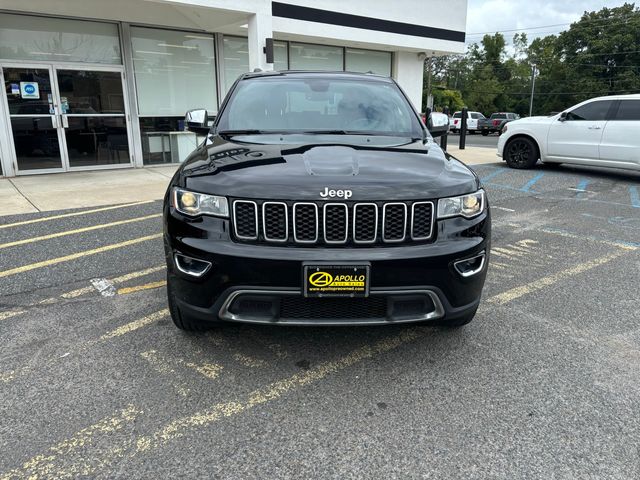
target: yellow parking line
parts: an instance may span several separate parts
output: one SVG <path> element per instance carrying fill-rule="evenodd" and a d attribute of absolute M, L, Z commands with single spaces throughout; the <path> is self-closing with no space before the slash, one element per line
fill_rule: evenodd
<path fill-rule="evenodd" d="M 95 292 L 95 288 L 92 286 L 88 286 L 63 293 L 58 297 L 52 297 L 46 298 L 37 302 L 26 305 L 26 307 L 32 307 L 35 305 L 44 305 L 56 303 L 60 298 L 67 299 L 75 298 L 90 293 Z M 114 284 L 122 283 L 126 281 L 160 271 L 166 269 L 165 265 L 161 265 L 134 272 L 133 272 L 110 279 L 110 282 Z M 0 320 L 6 319 L 26 313 L 26 310 L 14 310 L 16 309 L 0 312 Z M 164 281 L 155 283 L 162 283 L 162 286 L 167 282 Z M 149 286 L 153 284 L 145 284 Z"/>
<path fill-rule="evenodd" d="M 509 256 L 513 258 L 521 257 L 527 254 L 521 251 L 518 251 L 514 249 L 502 247 L 495 247 L 491 249 L 493 253 L 502 254 Z"/>
<path fill-rule="evenodd" d="M 511 259 L 514 258 L 510 255 L 507 255 L 498 251 L 494 248 L 491 250 L 491 254 L 494 255 L 505 258 Z"/>
<path fill-rule="evenodd" d="M 19 226 L 36 223 L 58 219 L 71 217 L 94 213 L 128 207 L 151 203 L 154 203 L 153 199 L 148 201 L 142 201 L 118 205 L 70 213 L 57 215 L 18 222 L 0 225 L 0 229 Z"/>
<path fill-rule="evenodd" d="M 112 466 L 126 457 L 132 457 L 158 448 L 171 441 L 189 434 L 194 429 L 207 427 L 225 418 L 238 415 L 259 405 L 277 400 L 286 394 L 311 384 L 317 383 L 330 375 L 346 369 L 364 361 L 393 350 L 424 335 L 425 329 L 416 328 L 404 330 L 397 335 L 381 340 L 372 345 L 365 345 L 336 360 L 324 362 L 308 370 L 270 384 L 234 401 L 216 404 L 203 411 L 171 421 L 153 434 L 132 439 L 128 436 L 121 436 L 120 442 L 105 449 L 96 446 L 92 437 L 87 438 L 86 434 L 76 435 L 62 445 L 75 445 L 79 443 L 84 447 L 95 447 L 90 451 L 86 448 L 83 457 L 74 463 L 70 458 L 65 456 L 65 450 L 54 447 L 24 463 L 22 467 L 0 475 L 0 480 L 25 477 L 34 478 L 44 477 L 55 478 L 63 477 L 92 476 L 98 471 Z M 109 433 L 125 422 L 119 420 L 122 414 L 114 416 L 111 420 L 115 425 L 110 429 L 105 428 L 110 423 L 104 422 L 105 427 L 91 429 Z M 149 412 L 150 418 L 157 418 L 157 412 Z M 129 416 L 137 415 L 139 410 L 135 409 Z M 88 439 L 83 442 L 75 438 Z"/>
<path fill-rule="evenodd" d="M 622 249 L 634 251 L 639 247 L 620 242 L 603 239 L 595 238 L 588 236 L 573 234 L 569 232 L 558 231 L 551 229 L 543 228 L 539 230 L 548 234 L 555 235 L 567 238 L 575 239 L 584 241 L 588 241 L 600 243 L 606 245 L 613 246 Z"/>
<path fill-rule="evenodd" d="M 242 353 L 235 353 L 233 356 L 234 360 L 246 367 L 251 368 L 261 368 L 267 365 L 267 362 L 261 359 L 258 359 Z"/>
<path fill-rule="evenodd" d="M 539 244 L 539 242 L 535 240 L 529 239 L 524 239 L 516 242 L 517 245 L 521 245 L 527 247 L 531 245 L 535 245 Z"/>
<path fill-rule="evenodd" d="M 97 345 L 101 342 L 113 339 L 138 330 L 155 322 L 163 318 L 170 313 L 166 308 L 123 325 L 102 335 L 101 337 L 85 341 L 77 345 L 67 353 L 76 355 L 82 353 Z M 29 364 L 10 371 L 0 372 L 0 382 L 4 383 L 8 383 L 14 380 L 18 377 L 23 376 L 33 371 L 47 367 L 57 363 L 60 357 L 53 356 L 36 366 Z"/>
<path fill-rule="evenodd" d="M 173 382 L 173 386 L 177 393 L 183 396 L 188 396 L 190 389 L 182 381 L 170 361 L 160 354 L 155 350 L 148 350 L 140 354 L 141 357 L 145 359 L 156 372 L 163 375 L 170 375 L 179 377 Z"/>
<path fill-rule="evenodd" d="M 22 273 L 36 269 L 45 267 L 88 256 L 97 254 L 132 245 L 146 241 L 156 239 L 162 237 L 162 233 L 158 233 L 114 244 L 108 245 L 94 249 L 87 250 L 64 256 L 30 264 L 8 270 L 0 271 L 0 278 Z"/>
<path fill-rule="evenodd" d="M 94 225 L 77 229 L 54 233 L 6 243 L 0 245 L 0 249 L 37 242 L 61 237 L 71 235 L 117 226 L 148 220 L 154 218 L 162 217 L 162 213 L 149 215 L 102 224 Z"/>
<path fill-rule="evenodd" d="M 117 290 L 117 294 L 122 295 L 128 294 L 139 291 L 158 288 L 162 287 L 166 285 L 166 280 L 161 280 L 163 281 L 151 282 L 146 284 L 129 287 L 125 287 Z"/>
<path fill-rule="evenodd" d="M 527 284 L 516 287 L 499 294 L 493 296 L 487 299 L 487 302 L 500 305 L 503 305 L 525 295 L 555 284 L 562 280 L 600 266 L 625 254 L 625 251 L 620 250 L 610 254 L 575 266 L 536 280 Z"/>
<path fill-rule="evenodd" d="M 218 377 L 223 368 L 222 366 L 214 363 L 205 363 L 197 364 L 193 362 L 186 362 L 185 366 L 194 370 L 200 374 L 210 379 L 214 379 Z"/>
<path fill-rule="evenodd" d="M 155 322 L 163 318 L 169 314 L 169 310 L 166 308 L 149 315 L 121 326 L 101 336 L 99 340 L 103 341 L 106 340 L 121 336 L 136 330 Z"/>
<path fill-rule="evenodd" d="M 123 283 L 127 281 L 154 273 L 165 269 L 166 265 L 162 265 L 153 267 L 129 273 L 109 279 L 110 283 L 116 284 Z M 87 286 L 64 293 L 59 297 L 67 299 L 74 298 L 95 291 L 94 286 Z"/>
<path fill-rule="evenodd" d="M 25 310 L 10 310 L 8 311 L 0 312 L 0 320 L 3 320 L 25 313 Z"/>
<path fill-rule="evenodd" d="M 98 422 L 79 431 L 69 438 L 51 447 L 45 454 L 35 457 L 19 468 L 0 474 L 0 480 L 7 480 L 17 478 L 69 478 L 82 475 L 80 471 L 67 472 L 63 466 L 66 456 L 74 455 L 90 446 L 96 447 L 98 438 L 108 434 L 118 438 L 116 432 L 133 423 L 143 411 L 133 405 L 129 405 L 111 417 L 104 418 Z"/>

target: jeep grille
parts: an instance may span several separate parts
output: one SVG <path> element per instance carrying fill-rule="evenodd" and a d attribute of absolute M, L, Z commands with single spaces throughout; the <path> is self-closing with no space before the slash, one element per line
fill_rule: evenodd
<path fill-rule="evenodd" d="M 237 200 L 233 200 L 232 219 L 235 239 L 244 242 L 275 244 L 326 245 L 359 245 L 388 244 L 414 242 L 424 242 L 432 240 L 434 232 L 434 205 L 432 201 L 409 202 L 348 202 L 298 202 Z"/>

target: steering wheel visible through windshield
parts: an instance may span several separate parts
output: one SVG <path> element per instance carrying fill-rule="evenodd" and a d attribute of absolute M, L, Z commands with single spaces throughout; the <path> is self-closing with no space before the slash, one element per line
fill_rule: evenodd
<path fill-rule="evenodd" d="M 218 131 L 250 131 L 262 133 L 314 133 L 378 135 L 422 138 L 422 127 L 408 102 L 394 83 L 376 80 L 312 76 L 304 77 L 273 76 L 243 80 L 238 83 L 218 122 Z"/>

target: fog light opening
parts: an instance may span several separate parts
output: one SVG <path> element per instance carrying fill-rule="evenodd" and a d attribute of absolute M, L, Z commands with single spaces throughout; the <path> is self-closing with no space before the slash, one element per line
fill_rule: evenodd
<path fill-rule="evenodd" d="M 178 253 L 174 254 L 174 263 L 179 271 L 187 275 L 195 277 L 202 277 L 212 266 L 211 262 L 197 259 Z"/>
<path fill-rule="evenodd" d="M 479 254 L 473 257 L 458 261 L 453 264 L 457 272 L 463 277 L 469 277 L 481 272 L 484 267 L 485 259 L 485 253 L 484 251 Z"/>

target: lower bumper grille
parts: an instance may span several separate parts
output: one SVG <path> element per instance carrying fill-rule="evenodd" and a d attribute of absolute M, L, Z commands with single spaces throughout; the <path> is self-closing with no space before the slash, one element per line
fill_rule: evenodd
<path fill-rule="evenodd" d="M 330 298 L 307 298 L 295 292 L 244 290 L 231 293 L 222 306 L 219 315 L 223 320 L 257 323 L 314 324 L 346 325 L 351 324 L 377 324 L 411 322 L 441 318 L 444 314 L 443 306 L 437 295 L 429 290 L 407 291 L 376 291 L 370 297 L 347 298 L 338 297 Z"/>
<path fill-rule="evenodd" d="M 280 314 L 281 318 L 304 319 L 324 318 L 331 319 L 349 319 L 372 318 L 383 318 L 387 316 L 387 300 L 383 297 L 355 298 L 306 298 L 298 296 L 282 297 L 280 304 Z"/>

